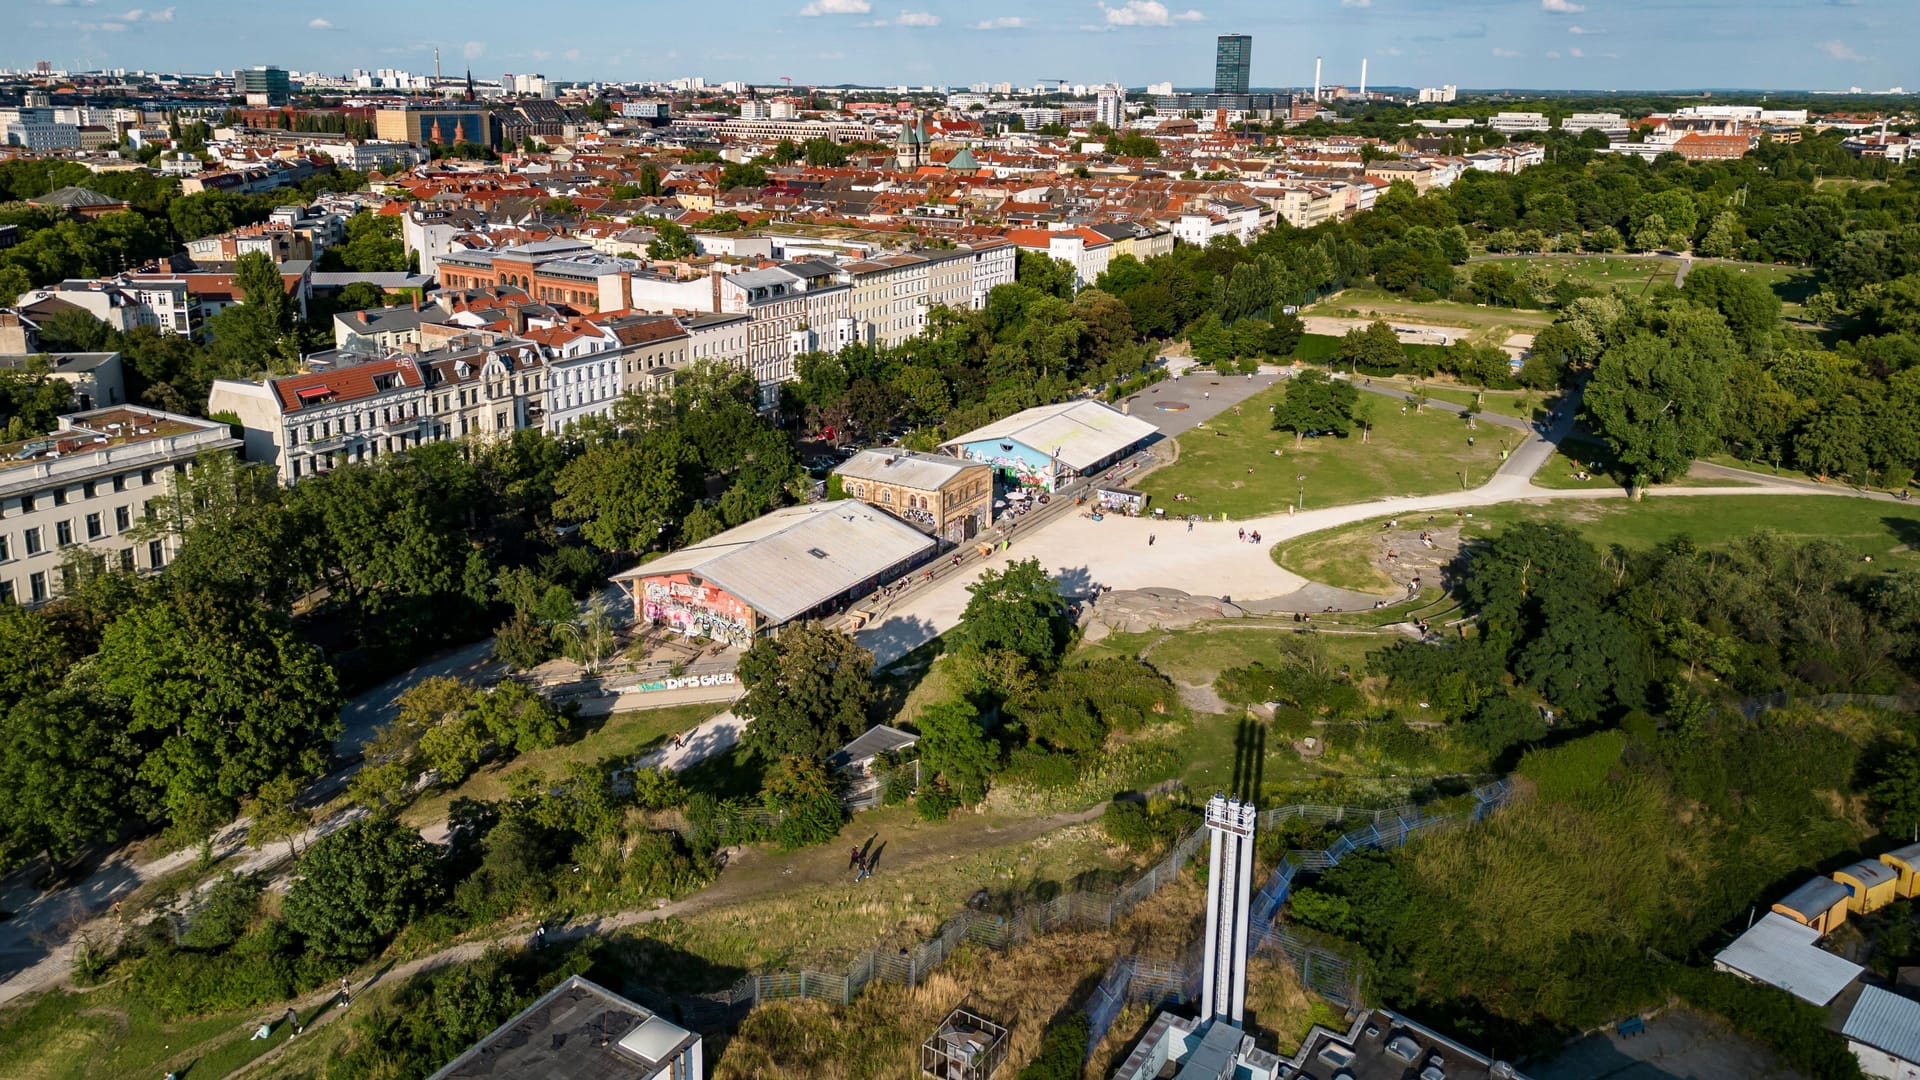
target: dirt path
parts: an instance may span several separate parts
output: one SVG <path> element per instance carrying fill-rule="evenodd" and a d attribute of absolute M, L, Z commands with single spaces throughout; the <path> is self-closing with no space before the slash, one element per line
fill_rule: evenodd
<path fill-rule="evenodd" d="M 573 942 L 622 929 L 764 899 L 770 894 L 850 883 L 845 849 L 838 842 L 788 853 L 748 849 L 731 860 L 712 885 L 683 899 L 657 907 L 588 917 L 548 927 L 546 941 L 556 943 Z M 1103 804 L 1084 810 L 973 828 L 906 828 L 875 838 L 882 855 L 871 882 L 908 881 L 900 872 L 925 863 L 1032 841 L 1052 831 L 1097 820 L 1105 809 Z M 479 959 L 490 947 L 527 945 L 532 931 L 524 926 L 510 933 L 450 946 L 436 953 L 377 971 L 373 976 L 351 983 L 356 997 L 377 984 L 396 984 L 422 972 Z M 307 1031 L 353 1012 L 332 1007 L 338 996 L 338 987 L 330 987 L 291 1003 L 305 1020 Z M 281 1056 L 290 1042 L 276 1025 L 272 1048 L 228 1076 L 240 1077 Z M 207 1043 L 178 1056 L 183 1062 L 207 1049 Z M 280 1015 L 287 1006 L 263 1006 L 263 1015 Z M 849 834 L 860 840 L 857 817 Z"/>

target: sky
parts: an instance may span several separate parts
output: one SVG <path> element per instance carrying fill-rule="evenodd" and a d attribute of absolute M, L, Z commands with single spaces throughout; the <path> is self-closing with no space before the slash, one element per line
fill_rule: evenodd
<path fill-rule="evenodd" d="M 1325 56 L 1325 82 L 1357 85 L 1361 56 L 1369 57 L 1369 85 L 1621 90 L 1709 87 L 1920 90 L 1920 0 L 728 0 L 630 0 L 576 5 L 505 0 L 178 0 L 163 7 L 130 8 L 124 0 L 0 0 L 0 67 L 23 68 L 42 58 L 62 67 L 207 72 L 261 64 L 334 73 L 390 67 L 430 73 L 437 45 L 443 71 L 495 78 L 504 72 L 539 72 L 558 79 L 663 79 L 695 75 L 718 81 L 943 85 L 1064 78 L 1074 82 L 1212 84 L 1214 38 L 1223 32 L 1252 34 L 1254 86 L 1310 86 L 1315 55 Z"/>

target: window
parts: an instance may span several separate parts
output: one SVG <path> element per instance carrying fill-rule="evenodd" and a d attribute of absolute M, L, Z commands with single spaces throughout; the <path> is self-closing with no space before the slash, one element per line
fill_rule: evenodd
<path fill-rule="evenodd" d="M 10 546 L 10 537 L 4 534 L 0 534 L 0 562 L 10 561 L 11 557 Z"/>
<path fill-rule="evenodd" d="M 20 499 L 20 508 L 23 513 L 33 512 L 35 504 L 34 499 L 32 495 L 23 495 Z"/>
<path fill-rule="evenodd" d="M 40 527 L 32 527 L 24 530 L 24 550 L 26 555 L 31 556 L 42 552 L 42 539 Z"/>
<path fill-rule="evenodd" d="M 71 520 L 63 520 L 55 523 L 56 537 L 56 546 L 63 547 L 73 544 L 73 532 Z"/>
<path fill-rule="evenodd" d="M 146 468 L 141 471 L 141 481 L 143 485 L 151 485 L 153 482 L 153 468 Z"/>
<path fill-rule="evenodd" d="M 89 480 L 84 483 L 83 488 L 85 498 L 90 499 L 94 497 L 96 493 L 96 481 Z"/>
<path fill-rule="evenodd" d="M 113 477 L 113 490 L 116 492 L 124 492 L 126 485 L 126 474 L 118 474 Z"/>
<path fill-rule="evenodd" d="M 131 512 L 129 507 L 125 506 L 115 507 L 115 525 L 116 531 L 125 532 L 131 525 Z"/>
<path fill-rule="evenodd" d="M 6 579 L 0 579 L 0 602 L 11 602 L 15 599 L 13 581 Z"/>
<path fill-rule="evenodd" d="M 165 563 L 164 543 L 160 540 L 153 540 L 148 543 L 148 556 L 149 568 L 157 570 L 163 568 Z"/>
<path fill-rule="evenodd" d="M 65 505 L 67 501 L 65 488 L 57 488 L 52 493 L 52 497 L 53 505 L 57 507 Z"/>
<path fill-rule="evenodd" d="M 87 514 L 85 519 L 87 539 L 91 540 L 100 538 L 104 532 L 101 513 L 95 512 Z"/>
<path fill-rule="evenodd" d="M 121 550 L 119 554 L 120 570 L 131 573 L 135 568 L 135 553 L 133 547 L 128 547 Z"/>
<path fill-rule="evenodd" d="M 48 597 L 47 588 L 47 578 L 45 572 L 34 572 L 29 579 L 29 589 L 31 601 L 36 603 L 45 601 Z"/>

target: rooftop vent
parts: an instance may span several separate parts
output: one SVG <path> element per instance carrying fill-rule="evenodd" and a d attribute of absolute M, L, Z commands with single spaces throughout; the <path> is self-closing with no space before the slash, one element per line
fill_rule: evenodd
<path fill-rule="evenodd" d="M 829 558 L 828 553 L 816 547 L 808 549 L 808 554 L 818 559 L 825 559 Z"/>

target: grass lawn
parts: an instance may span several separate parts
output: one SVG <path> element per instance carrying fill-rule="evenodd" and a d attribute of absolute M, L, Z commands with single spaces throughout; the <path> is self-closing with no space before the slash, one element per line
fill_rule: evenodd
<path fill-rule="evenodd" d="M 97 1077 L 158 1077 L 169 1067 L 187 1076 L 224 1077 L 286 1039 L 277 1022 L 284 1003 L 239 1012 L 177 1020 L 166 1019 L 116 986 L 82 994 L 57 992 L 25 998 L 0 1013 L 0 1075 L 19 1080 L 86 1080 Z M 276 1020 L 274 1037 L 263 1042 L 249 1039 L 252 1029 L 270 1016 Z"/>
<path fill-rule="evenodd" d="M 1392 387 L 1409 394 L 1417 387 L 1424 390 L 1430 399 L 1463 406 L 1473 405 L 1478 397 L 1480 407 L 1485 413 L 1502 415 L 1531 422 L 1542 418 L 1558 402 L 1559 392 L 1547 393 L 1524 390 L 1481 390 L 1448 381 L 1418 380 L 1401 377 L 1387 377 L 1373 376 L 1370 383 L 1376 387 Z"/>
<path fill-rule="evenodd" d="M 1531 332 L 1551 325 L 1554 312 L 1491 307 L 1445 300 L 1417 302 L 1376 287 L 1353 287 L 1331 295 L 1303 310 L 1302 315 L 1366 318 L 1378 317 L 1405 322 L 1486 330 L 1504 329 Z"/>
<path fill-rule="evenodd" d="M 1794 319 L 1804 317 L 1804 304 L 1818 286 L 1818 274 L 1810 268 L 1728 260 L 1695 260 L 1695 269 L 1707 265 L 1722 265 L 1742 274 L 1756 276 L 1767 283 L 1772 290 L 1783 302 L 1783 318 Z"/>
<path fill-rule="evenodd" d="M 1483 484 L 1499 466 L 1501 430 L 1486 428 L 1470 433 L 1459 415 L 1433 411 L 1402 413 L 1391 400 L 1372 395 L 1375 420 L 1370 438 L 1364 443 L 1358 431 L 1345 438 L 1306 439 L 1297 450 L 1292 433 L 1271 431 L 1268 407 L 1280 402 L 1284 384 L 1248 399 L 1238 416 L 1226 413 L 1178 438 L 1179 460 L 1145 476 L 1140 484 L 1156 506 L 1175 513 L 1225 514 L 1234 520 L 1281 511 L 1304 491 L 1305 505 L 1310 508 L 1362 501 L 1386 494 L 1426 494 Z M 1476 436 L 1476 447 L 1466 446 L 1469 434 Z M 1190 501 L 1175 502 L 1175 493 L 1185 494 Z"/>
<path fill-rule="evenodd" d="M 1589 257 L 1559 254 L 1499 255 L 1476 258 L 1464 269 L 1470 276 L 1473 266 L 1485 262 L 1510 263 L 1517 274 L 1523 265 L 1540 265 L 1552 272 L 1556 280 L 1570 280 L 1587 287 L 1620 289 L 1636 293 L 1648 287 L 1651 278 L 1654 285 L 1671 284 L 1680 264 L 1680 259 L 1666 256 L 1643 257 L 1619 255 Z"/>
<path fill-rule="evenodd" d="M 1715 547 L 1766 528 L 1795 539 L 1825 539 L 1858 553 L 1874 555 L 1876 562 L 1920 567 L 1920 508 L 1838 496 L 1756 496 L 1662 497 L 1657 493 L 1642 503 L 1623 500 L 1576 504 L 1513 504 L 1477 509 L 1463 530 L 1465 536 L 1486 536 L 1516 521 L 1560 521 L 1577 529 L 1598 547 L 1648 548 L 1683 535 L 1704 546 Z M 1378 519 L 1303 537 L 1275 548 L 1274 557 L 1281 566 L 1332 585 L 1376 573 L 1366 544 L 1355 542 L 1379 528 Z"/>
<path fill-rule="evenodd" d="M 562 775 L 573 763 L 597 761 L 616 755 L 635 756 L 659 746 L 677 732 L 686 730 L 725 710 L 725 704 L 700 703 L 618 713 L 605 718 L 582 719 L 581 736 L 551 749 L 521 754 L 501 764 L 482 768 L 456 788 L 434 792 L 412 804 L 401 816 L 408 823 L 419 827 L 444 819 L 451 800 L 461 797 L 493 801 L 505 797 L 510 776 L 528 769 L 539 769 L 549 776 Z"/>

